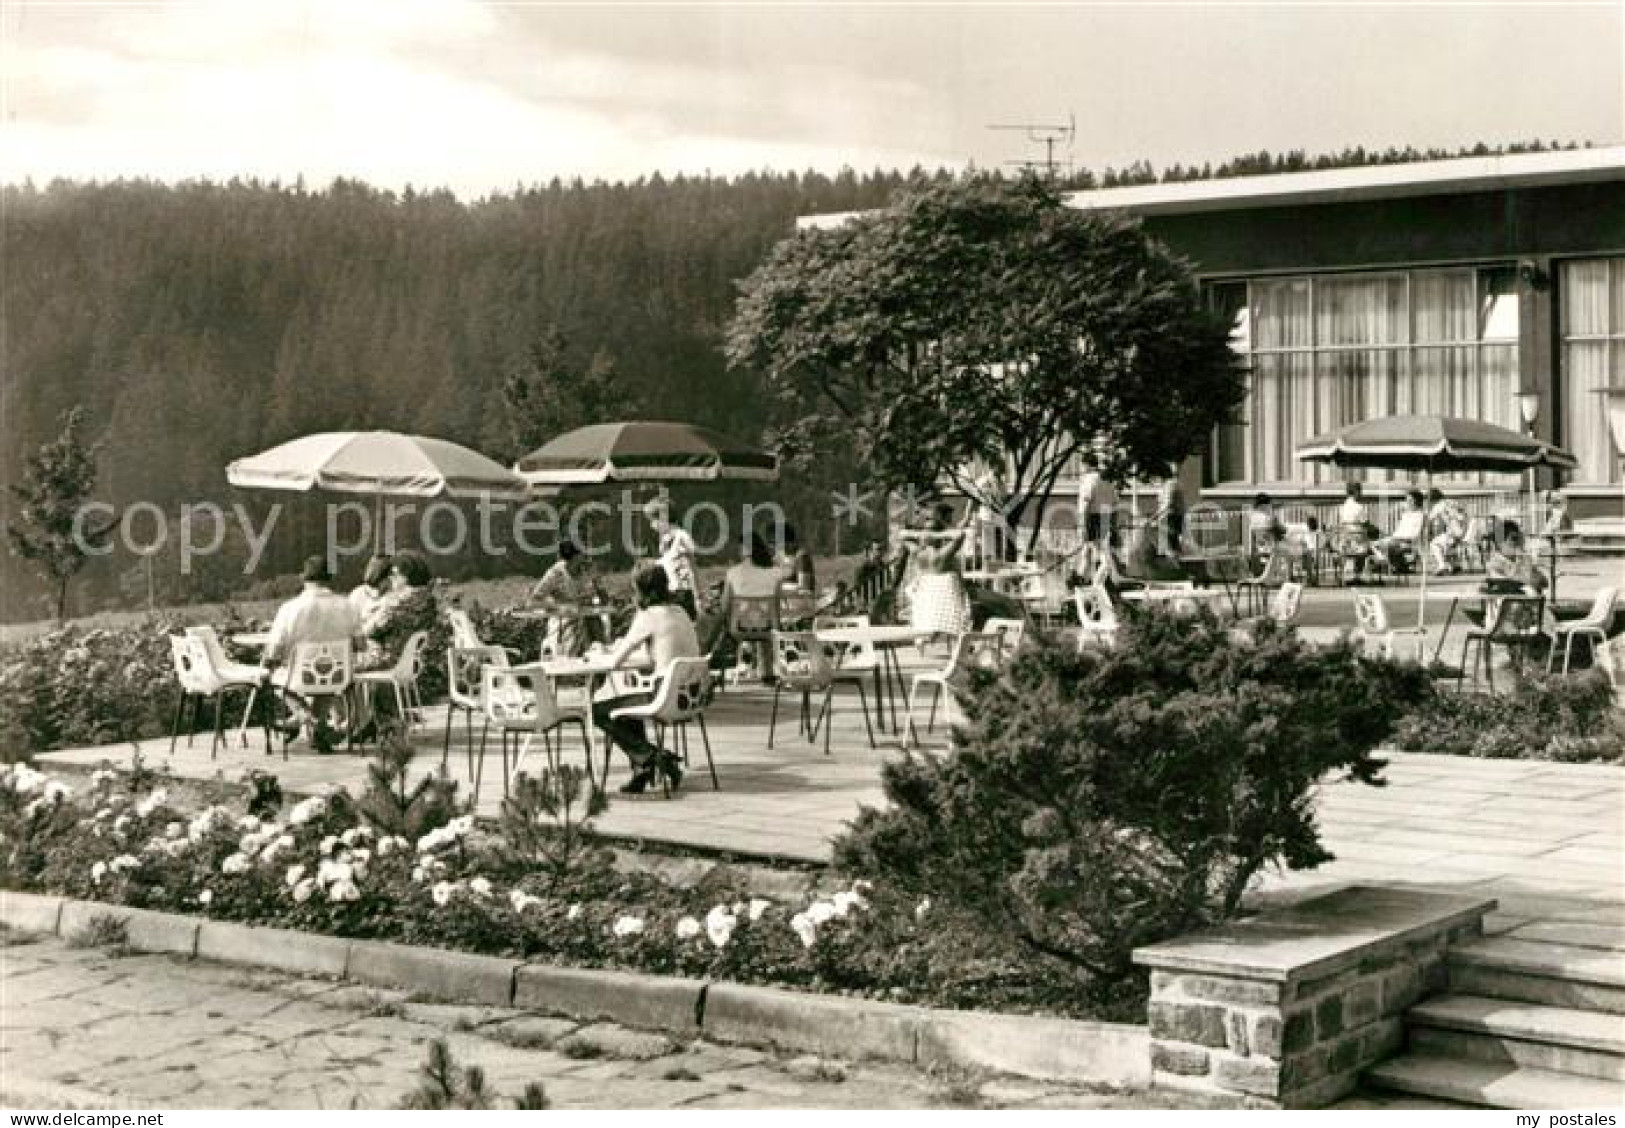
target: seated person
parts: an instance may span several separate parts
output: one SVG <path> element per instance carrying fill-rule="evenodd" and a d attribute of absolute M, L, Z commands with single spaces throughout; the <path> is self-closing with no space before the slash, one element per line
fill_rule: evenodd
<path fill-rule="evenodd" d="M 1514 521 L 1506 521 L 1486 563 L 1487 577 L 1492 580 L 1515 580 L 1531 594 L 1538 594 L 1544 591 L 1548 582 L 1543 572 L 1537 567 L 1531 554 L 1526 547 L 1520 526 Z"/>
<path fill-rule="evenodd" d="M 1567 508 L 1565 495 L 1557 491 L 1550 491 L 1547 496 L 1547 509 L 1545 521 L 1538 535 L 1530 539 L 1529 552 L 1538 560 L 1549 559 L 1558 555 L 1565 536 L 1573 532 L 1573 522 Z"/>
<path fill-rule="evenodd" d="M 778 599 L 785 572 L 775 561 L 773 550 L 759 535 L 752 535 L 748 557 L 729 568 L 725 574 L 718 602 L 704 632 L 707 650 L 711 651 L 736 628 L 754 633 L 770 631 L 775 627 L 774 617 L 766 610 L 770 605 L 760 603 L 761 614 L 741 614 L 745 609 L 735 600 L 744 599 L 759 600 Z M 748 643 L 739 643 L 739 661 L 741 668 L 745 667 L 747 654 L 758 672 L 766 675 L 771 666 L 771 655 L 766 662 L 759 660 Z"/>
<path fill-rule="evenodd" d="M 645 651 L 657 676 L 675 659 L 702 656 L 692 620 L 672 596 L 666 571 L 657 564 L 639 571 L 634 581 L 639 608 L 625 635 L 612 646 L 610 668 L 622 668 L 636 652 Z M 650 691 L 602 697 L 593 703 L 593 722 L 613 744 L 621 746 L 633 768 L 633 775 L 619 790 L 627 794 L 641 794 L 659 773 L 664 775 L 674 790 L 681 785 L 683 773 L 679 760 L 650 741 L 643 722 L 631 719 L 614 719 L 611 714 L 620 708 L 649 703 L 655 695 Z"/>
<path fill-rule="evenodd" d="M 1385 559 L 1393 572 L 1402 573 L 1410 571 L 1416 564 L 1426 521 L 1425 496 L 1418 490 L 1410 490 L 1407 494 L 1407 505 L 1390 535 L 1376 541 L 1372 546 L 1373 551 Z"/>
<path fill-rule="evenodd" d="M 1339 520 L 1335 548 L 1343 567 L 1345 583 L 1359 585 L 1364 579 L 1372 551 L 1372 540 L 1375 535 L 1375 529 L 1370 520 L 1370 512 L 1363 495 L 1363 485 L 1357 481 L 1350 481 L 1345 486 L 1346 497 L 1339 509 Z"/>
<path fill-rule="evenodd" d="M 554 654 L 563 657 L 579 657 L 596 638 L 600 624 L 595 617 L 579 615 L 579 609 L 590 602 L 602 602 L 603 595 L 578 544 L 567 539 L 559 543 L 556 560 L 532 588 L 528 596 L 531 603 L 550 613 L 546 637 Z"/>
<path fill-rule="evenodd" d="M 815 566 L 811 552 L 800 542 L 798 532 L 794 526 L 788 523 L 783 526 L 783 544 L 784 564 L 782 580 L 786 585 L 793 586 L 796 591 L 809 594 L 816 594 L 817 588 Z"/>
<path fill-rule="evenodd" d="M 363 573 L 362 582 L 350 591 L 348 598 L 355 610 L 359 619 L 364 621 L 388 591 L 392 562 L 389 557 L 380 555 L 370 558 Z"/>
<path fill-rule="evenodd" d="M 1429 507 L 1427 519 L 1432 535 L 1429 545 L 1430 558 L 1436 575 L 1450 574 L 1454 569 L 1450 562 L 1451 555 L 1465 536 L 1468 519 L 1465 511 L 1458 502 L 1446 497 L 1435 487 L 1428 492 L 1427 499 Z"/>
<path fill-rule="evenodd" d="M 302 569 L 303 587 L 300 594 L 281 605 L 274 618 L 265 647 L 265 666 L 275 668 L 290 660 L 296 647 L 302 643 L 354 642 L 360 633 L 360 621 L 350 601 L 332 590 L 333 577 L 324 556 L 314 555 L 306 559 Z M 332 752 L 334 736 L 331 724 L 332 701 L 325 698 L 313 704 L 289 698 L 288 702 L 297 713 L 284 729 L 284 736 L 290 740 L 295 737 L 307 716 L 312 725 L 311 742 L 320 753 Z M 273 674 L 272 680 L 286 685 L 287 673 Z"/>
<path fill-rule="evenodd" d="M 402 552 L 394 558 L 390 574 L 388 591 L 361 623 L 363 645 L 356 659 L 357 672 L 389 669 L 399 661 L 410 638 L 419 631 L 434 632 L 440 619 L 428 563 L 416 552 Z M 376 732 L 373 702 L 362 694 L 356 737 L 360 740 L 370 739 Z"/>
<path fill-rule="evenodd" d="M 1293 561 L 1293 567 L 1314 582 L 1318 577 L 1319 554 L 1323 543 L 1323 539 L 1318 519 L 1311 515 L 1302 523 L 1293 523 L 1286 526 L 1280 545 Z"/>
<path fill-rule="evenodd" d="M 1268 555 L 1285 535 L 1285 528 L 1275 512 L 1273 500 L 1267 493 L 1258 493 L 1254 498 L 1248 517 L 1248 532 L 1251 556 L 1259 557 Z"/>

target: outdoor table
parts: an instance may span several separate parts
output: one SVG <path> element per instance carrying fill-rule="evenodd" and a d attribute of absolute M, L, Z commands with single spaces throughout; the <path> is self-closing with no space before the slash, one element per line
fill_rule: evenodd
<path fill-rule="evenodd" d="M 1177 610 L 1182 603 L 1189 609 L 1198 603 L 1228 598 L 1228 593 L 1223 589 L 1162 586 L 1153 585 L 1145 588 L 1121 592 L 1118 598 L 1128 603 L 1159 604 L 1173 604 Z"/>
<path fill-rule="evenodd" d="M 608 641 L 614 635 L 612 618 L 613 606 L 606 602 L 588 604 L 560 604 L 543 607 L 524 607 L 514 609 L 512 613 L 518 619 L 545 622 L 554 619 L 578 621 L 597 618 L 603 629 L 603 641 Z"/>
<path fill-rule="evenodd" d="M 1186 553 L 1179 556 L 1180 563 L 1199 586 L 1211 589 L 1211 585 L 1217 584 L 1219 590 L 1225 594 L 1231 605 L 1233 615 L 1240 615 L 1238 593 L 1235 587 L 1235 577 L 1230 571 L 1238 564 L 1247 572 L 1246 558 L 1238 553 L 1211 552 L 1207 553 Z M 1215 569 L 1215 564 L 1223 567 Z"/>
<path fill-rule="evenodd" d="M 903 677 L 897 649 L 934 637 L 935 632 L 922 630 L 908 625 L 872 625 L 868 627 L 823 628 L 813 632 L 820 643 L 842 649 L 855 645 L 873 645 L 879 657 L 875 672 L 876 714 L 880 729 L 885 730 L 884 716 L 886 708 L 887 686 L 891 684 L 890 705 L 893 733 L 900 732 L 897 716 L 896 701 L 903 691 Z"/>
<path fill-rule="evenodd" d="M 270 637 L 270 631 L 253 631 L 236 633 L 230 636 L 230 640 L 233 644 L 246 649 L 259 650 L 263 651 L 268 644 Z"/>
<path fill-rule="evenodd" d="M 1041 576 L 1041 570 L 1033 566 L 1016 566 L 1011 568 L 971 570 L 962 572 L 961 576 L 965 581 L 984 584 L 998 591 L 1008 591 L 1011 584 L 1018 589 L 1026 580 Z"/>
<path fill-rule="evenodd" d="M 599 649 L 578 657 L 562 657 L 541 659 L 535 662 L 515 665 L 512 669 L 522 673 L 540 673 L 556 684 L 561 681 L 581 681 L 589 704 L 595 700 L 598 689 L 617 669 L 648 673 L 652 666 L 646 659 L 630 661 L 618 667 L 613 664 L 611 651 Z M 590 720 L 586 727 L 586 743 L 590 778 L 591 772 L 591 759 L 596 749 L 595 727 Z M 607 782 L 609 749 L 606 745 L 601 779 Z"/>

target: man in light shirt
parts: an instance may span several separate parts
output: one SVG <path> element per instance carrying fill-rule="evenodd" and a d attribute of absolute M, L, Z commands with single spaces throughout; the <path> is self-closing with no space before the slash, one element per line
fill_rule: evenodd
<path fill-rule="evenodd" d="M 360 633 L 360 621 L 350 600 L 332 590 L 333 577 L 322 555 L 308 557 L 302 568 L 303 590 L 278 609 L 270 630 L 265 650 L 266 666 L 275 667 L 286 662 L 300 643 L 353 642 Z M 328 721 L 332 702 L 324 699 L 311 705 L 312 743 L 320 752 L 332 751 L 333 737 Z M 285 685 L 288 671 L 278 671 L 272 675 L 272 682 Z M 289 740 L 297 733 L 300 722 L 297 718 L 290 725 Z"/>
<path fill-rule="evenodd" d="M 688 613 L 690 620 L 696 620 L 698 612 L 698 594 L 695 564 L 695 544 L 689 533 L 682 527 L 671 523 L 668 504 L 664 499 L 656 499 L 645 506 L 645 514 L 659 536 L 658 562 L 666 574 L 671 598 Z"/>

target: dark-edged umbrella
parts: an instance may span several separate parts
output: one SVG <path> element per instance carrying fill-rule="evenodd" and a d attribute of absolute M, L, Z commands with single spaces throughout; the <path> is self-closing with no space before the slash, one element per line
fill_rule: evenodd
<path fill-rule="evenodd" d="M 662 421 L 629 421 L 582 427 L 559 436 L 519 460 L 514 470 L 533 486 L 591 485 L 610 481 L 641 482 L 738 480 L 777 481 L 779 460 L 774 455 L 699 425 Z"/>
<path fill-rule="evenodd" d="M 1311 439 L 1295 448 L 1296 459 L 1354 468 L 1389 469 L 1432 474 L 1440 472 L 1471 471 L 1520 473 L 1538 467 L 1571 470 L 1579 466 L 1573 454 L 1545 441 L 1488 422 L 1438 415 L 1401 415 L 1366 420 Z M 1424 627 L 1428 568 L 1423 559 L 1417 627 Z"/>

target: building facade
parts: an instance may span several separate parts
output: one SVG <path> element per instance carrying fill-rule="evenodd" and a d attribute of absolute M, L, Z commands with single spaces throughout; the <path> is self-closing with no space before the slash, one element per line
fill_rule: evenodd
<path fill-rule="evenodd" d="M 1181 475 L 1205 497 L 1221 501 L 1262 491 L 1307 502 L 1336 495 L 1350 476 L 1397 487 L 1403 478 L 1382 472 L 1348 471 L 1296 462 L 1292 450 L 1310 437 L 1359 420 L 1393 414 L 1448 413 L 1530 430 L 1573 451 L 1582 465 L 1562 483 L 1576 516 L 1618 517 L 1625 511 L 1620 454 L 1609 433 L 1606 386 L 1625 384 L 1625 147 L 1551 152 L 1130 187 L 1071 194 L 1068 203 L 1082 209 L 1127 212 L 1141 217 L 1148 231 L 1191 262 L 1213 306 L 1230 318 L 1251 374 L 1247 403 Z M 1448 481 L 1451 492 L 1495 494 L 1518 490 L 1518 480 L 1494 475 L 1459 475 Z"/>

